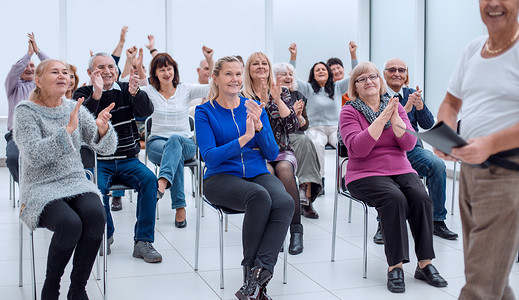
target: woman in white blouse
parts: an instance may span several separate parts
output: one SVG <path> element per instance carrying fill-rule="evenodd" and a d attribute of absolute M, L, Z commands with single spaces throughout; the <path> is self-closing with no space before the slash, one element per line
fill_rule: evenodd
<path fill-rule="evenodd" d="M 172 209 L 176 209 L 175 222 L 176 228 L 183 228 L 187 226 L 185 209 L 186 205 L 184 191 L 184 162 L 195 157 L 196 148 L 190 128 L 188 116 L 189 103 L 193 100 L 204 97 L 208 94 L 209 85 L 191 84 L 180 83 L 177 64 L 168 53 L 157 53 L 150 64 L 150 85 L 141 87 L 148 95 L 154 106 L 154 111 L 152 115 L 152 126 L 149 140 L 146 146 L 148 150 L 148 158 L 154 163 L 160 165 L 157 199 L 162 198 L 166 189 L 170 188 L 172 203 Z M 212 68 L 212 49 L 204 48 L 204 55 Z"/>

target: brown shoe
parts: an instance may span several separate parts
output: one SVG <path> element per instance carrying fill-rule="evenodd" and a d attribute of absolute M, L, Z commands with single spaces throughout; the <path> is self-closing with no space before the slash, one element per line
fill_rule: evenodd
<path fill-rule="evenodd" d="M 318 213 L 314 210 L 313 205 L 311 202 L 309 205 L 303 205 L 301 206 L 303 214 L 306 218 L 316 219 L 320 218 L 319 217 Z"/>

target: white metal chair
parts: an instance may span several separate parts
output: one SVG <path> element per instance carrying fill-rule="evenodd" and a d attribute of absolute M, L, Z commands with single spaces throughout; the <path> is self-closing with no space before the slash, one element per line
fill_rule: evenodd
<path fill-rule="evenodd" d="M 202 165 L 202 160 L 199 155 L 199 150 L 197 147 L 197 156 L 200 157 L 198 161 L 198 196 L 196 200 L 198 202 L 197 206 L 196 221 L 195 254 L 195 271 L 198 271 L 199 246 L 200 234 L 200 226 L 203 204 L 205 203 L 215 210 L 218 214 L 219 220 L 219 242 L 220 278 L 220 289 L 224 289 L 224 266 L 223 268 L 224 260 L 223 256 L 224 254 L 224 243 L 223 239 L 224 225 L 224 215 L 225 217 L 225 231 L 226 233 L 228 228 L 227 221 L 227 216 L 230 214 L 236 214 L 245 213 L 242 211 L 237 211 L 220 206 L 215 205 L 208 201 L 203 194 L 203 177 L 204 169 Z M 288 239 L 285 237 L 284 249 L 283 283 L 287 284 L 287 269 L 288 247 Z"/>
<path fill-rule="evenodd" d="M 344 184 L 342 177 L 342 173 L 343 167 L 348 160 L 347 150 L 340 136 L 338 138 L 338 144 L 336 150 L 336 172 L 335 185 L 334 204 L 333 221 L 332 238 L 331 261 L 335 262 L 335 250 L 337 226 L 338 199 L 340 195 L 344 196 L 349 199 L 349 210 L 348 223 L 351 223 L 352 201 L 359 203 L 363 206 L 364 214 L 363 251 L 363 278 L 367 278 L 367 244 L 368 222 L 368 205 L 363 201 L 351 195 Z"/>

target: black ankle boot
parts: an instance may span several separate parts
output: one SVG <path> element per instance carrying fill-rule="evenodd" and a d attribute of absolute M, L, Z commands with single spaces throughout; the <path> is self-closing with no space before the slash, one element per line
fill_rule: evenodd
<path fill-rule="evenodd" d="M 268 283 L 272 277 L 272 273 L 268 270 L 262 267 L 254 267 L 251 271 L 251 275 L 246 284 L 236 292 L 235 296 L 239 299 L 244 300 L 262 300 L 271 298 L 266 294 L 266 287 Z"/>
<path fill-rule="evenodd" d="M 252 267 L 250 266 L 243 266 L 243 285 L 246 286 L 247 282 L 249 279 L 251 275 L 252 271 Z"/>
<path fill-rule="evenodd" d="M 47 260 L 47 264 L 46 275 L 44 283 L 41 294 L 41 300 L 57 300 L 59 297 L 60 281 L 65 269 L 65 268 L 69 261 L 74 249 L 64 251 L 50 245 Z"/>
<path fill-rule="evenodd" d="M 77 244 L 73 260 L 73 268 L 70 276 L 71 282 L 69 290 L 67 295 L 67 299 L 72 300 L 88 300 L 88 297 L 85 288 L 101 243 L 101 239 L 91 239 L 84 237 Z"/>
<path fill-rule="evenodd" d="M 302 253 L 304 247 L 303 246 L 303 228 L 302 224 L 291 224 L 290 227 L 290 239 L 289 248 L 288 250 L 290 255 L 296 255 Z"/>

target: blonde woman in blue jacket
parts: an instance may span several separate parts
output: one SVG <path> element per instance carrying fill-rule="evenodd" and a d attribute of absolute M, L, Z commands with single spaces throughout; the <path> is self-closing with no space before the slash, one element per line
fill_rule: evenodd
<path fill-rule="evenodd" d="M 279 150 L 273 135 L 266 112 L 258 102 L 238 96 L 243 81 L 241 64 L 236 57 L 230 56 L 219 59 L 215 64 L 212 75 L 211 89 L 207 98 L 209 101 L 197 107 L 195 115 L 196 134 L 199 147 L 207 168 L 204 178 L 204 194 L 211 203 L 232 209 L 245 212 L 242 230 L 244 284 L 236 294 L 239 299 L 270 299 L 266 293 L 266 286 L 270 280 L 294 211 L 294 202 L 279 179 L 269 173 L 266 164 L 266 160 L 273 160 L 277 157 Z"/>

